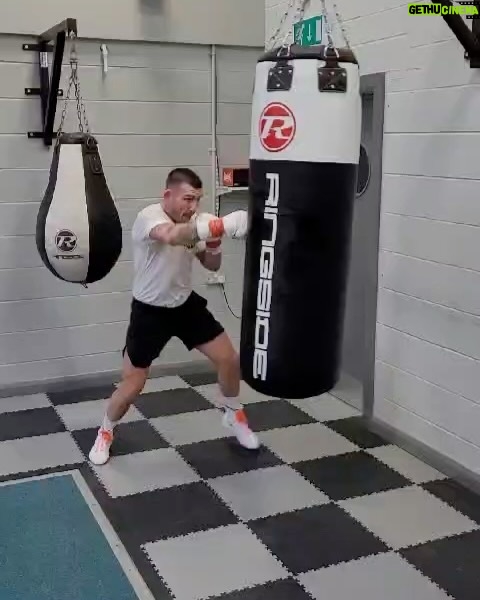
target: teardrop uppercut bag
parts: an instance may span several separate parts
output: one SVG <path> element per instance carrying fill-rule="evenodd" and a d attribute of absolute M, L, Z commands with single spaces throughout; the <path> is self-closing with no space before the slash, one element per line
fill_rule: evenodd
<path fill-rule="evenodd" d="M 73 283 L 88 284 L 101 280 L 113 269 L 122 251 L 122 226 L 117 209 L 105 177 L 97 141 L 90 132 L 85 109 L 80 93 L 75 45 L 73 40 L 70 59 L 71 73 L 67 95 L 51 163 L 49 181 L 37 215 L 36 236 L 37 249 L 44 264 L 58 279 Z M 63 129 L 72 86 L 75 90 L 79 128 L 78 133 L 65 133 Z"/>

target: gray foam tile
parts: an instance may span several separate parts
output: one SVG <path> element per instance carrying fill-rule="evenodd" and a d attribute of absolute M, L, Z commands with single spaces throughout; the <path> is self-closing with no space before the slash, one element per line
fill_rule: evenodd
<path fill-rule="evenodd" d="M 313 423 L 280 428 L 262 432 L 262 443 L 271 450 L 284 461 L 288 463 L 297 462 L 330 456 L 344 454 L 358 450 L 356 446 L 348 440 L 320 423 Z"/>
<path fill-rule="evenodd" d="M 171 444 L 175 446 L 222 438 L 226 437 L 231 435 L 231 431 L 227 430 L 222 424 L 222 413 L 217 409 L 214 408 L 207 410 L 155 418 L 150 419 L 150 423 L 162 436 L 166 440 Z"/>
<path fill-rule="evenodd" d="M 289 466 L 276 466 L 212 479 L 208 483 L 214 490 L 232 509 L 242 520 L 249 520 L 269 516 L 329 502 L 329 498 L 304 479 Z"/>
<path fill-rule="evenodd" d="M 63 404 L 55 407 L 66 428 L 72 431 L 101 426 L 107 406 L 107 400 L 94 400 L 71 404 Z M 134 406 L 132 405 L 120 422 L 125 423 L 137 421 L 144 418 Z"/>
<path fill-rule="evenodd" d="M 315 600 L 370 600 L 451 600 L 449 596 L 402 558 L 394 553 L 388 553 L 368 557 L 300 575 L 298 579 Z"/>
<path fill-rule="evenodd" d="M 176 600 L 205 600 L 212 596 L 217 596 L 222 594 L 287 577 L 288 573 L 278 560 L 266 549 L 246 526 L 240 524 L 227 526 L 195 533 L 182 537 L 164 540 L 144 545 L 144 549 L 157 572 L 163 579 L 172 592 Z"/>
<path fill-rule="evenodd" d="M 84 462 L 84 458 L 70 434 L 66 432 L 0 442 L 0 476 L 4 476 L 43 469 Z"/>
<path fill-rule="evenodd" d="M 106 490 L 113 497 L 120 497 L 157 489 L 162 489 L 194 482 L 199 480 L 199 476 L 177 453 L 173 448 L 163 448 L 154 450 L 119 456 L 112 457 L 106 465 L 92 467 Z"/>
<path fill-rule="evenodd" d="M 415 487 L 408 487 L 360 497 L 339 502 L 340 506 L 391 547 L 397 549 L 415 545 L 453 535 L 471 531 L 480 527 L 475 523 L 423 489 Z"/>
<path fill-rule="evenodd" d="M 47 407 L 52 406 L 46 394 L 40 393 L 37 394 L 0 398 L 0 414 L 8 413 Z"/>

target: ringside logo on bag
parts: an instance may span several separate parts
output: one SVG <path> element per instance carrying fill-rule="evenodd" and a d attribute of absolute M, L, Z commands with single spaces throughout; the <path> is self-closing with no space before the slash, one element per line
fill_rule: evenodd
<path fill-rule="evenodd" d="M 269 191 L 264 210 L 264 220 L 270 221 L 271 228 L 266 227 L 266 231 L 270 231 L 269 235 L 265 235 L 262 243 L 260 257 L 260 276 L 257 294 L 255 333 L 253 364 L 253 377 L 265 381 L 267 375 L 268 349 L 269 341 L 272 292 L 272 284 L 275 256 L 275 246 L 277 233 L 278 206 L 280 191 L 280 179 L 278 173 L 267 173 L 266 177 L 269 182 Z"/>
<path fill-rule="evenodd" d="M 283 150 L 288 147 L 295 137 L 296 129 L 296 121 L 293 112 L 284 104 L 277 102 L 272 102 L 265 107 L 259 119 L 259 137 L 262 145 L 268 152 L 278 152 Z"/>

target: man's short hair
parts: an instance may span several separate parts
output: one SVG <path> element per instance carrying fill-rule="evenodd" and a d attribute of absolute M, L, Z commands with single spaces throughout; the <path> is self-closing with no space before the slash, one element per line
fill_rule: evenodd
<path fill-rule="evenodd" d="M 190 185 L 195 189 L 201 189 L 203 186 L 201 178 L 192 170 L 188 168 L 184 167 L 179 167 L 174 169 L 168 174 L 166 182 L 166 187 L 169 188 L 175 185 L 186 183 Z"/>

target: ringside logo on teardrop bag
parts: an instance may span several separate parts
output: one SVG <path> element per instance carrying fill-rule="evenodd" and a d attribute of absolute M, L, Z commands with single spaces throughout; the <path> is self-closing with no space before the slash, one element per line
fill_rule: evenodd
<path fill-rule="evenodd" d="M 277 102 L 272 102 L 265 107 L 261 114 L 259 121 L 259 137 L 262 145 L 268 152 L 278 152 L 287 148 L 294 139 L 296 131 L 296 121 L 293 113 L 285 104 Z"/>

